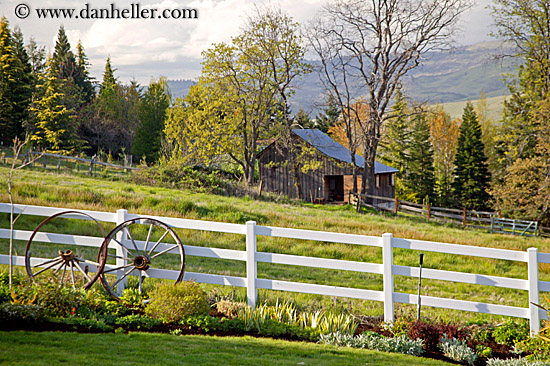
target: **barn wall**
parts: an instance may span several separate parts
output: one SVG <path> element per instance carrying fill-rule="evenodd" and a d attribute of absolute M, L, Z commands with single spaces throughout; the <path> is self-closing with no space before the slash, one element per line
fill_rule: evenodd
<path fill-rule="evenodd" d="M 326 199 L 328 196 L 327 187 L 325 187 L 325 176 L 330 175 L 342 175 L 344 179 L 344 199 L 347 203 L 349 191 L 353 188 L 353 170 L 351 165 L 337 161 L 321 153 L 317 153 L 314 158 L 321 163 L 321 168 L 309 171 L 301 174 L 302 191 L 304 195 L 304 199 L 309 202 L 313 201 L 318 198 Z M 286 150 L 277 148 L 273 143 L 260 154 L 259 161 L 260 179 L 264 180 L 264 190 L 285 195 L 291 198 L 297 198 L 296 189 L 294 185 L 294 176 L 291 167 L 287 167 Z M 387 197 L 394 197 L 395 188 L 390 186 L 390 174 L 381 174 L 380 187 L 375 190 L 375 195 Z M 358 171 L 358 189 L 361 190 L 361 171 Z"/>

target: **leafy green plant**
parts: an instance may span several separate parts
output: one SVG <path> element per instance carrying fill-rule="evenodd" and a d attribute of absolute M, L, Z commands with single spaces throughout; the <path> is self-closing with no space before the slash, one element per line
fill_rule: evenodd
<path fill-rule="evenodd" d="M 476 354 L 480 356 L 481 357 L 489 358 L 492 357 L 492 351 L 491 347 L 486 346 L 482 344 L 478 344 L 476 347 Z"/>
<path fill-rule="evenodd" d="M 177 284 L 167 283 L 163 283 L 157 286 L 151 293 L 151 299 L 145 309 L 145 314 L 152 318 L 159 319 L 165 323 L 178 322 L 187 317 L 192 315 L 207 314 L 209 309 L 206 292 L 202 289 L 198 283 L 191 281 L 183 281 Z"/>
<path fill-rule="evenodd" d="M 459 362 L 465 362 L 470 365 L 474 364 L 478 357 L 478 356 L 471 348 L 467 346 L 466 342 L 455 338 L 449 339 L 445 334 L 440 341 L 438 347 L 446 357 Z"/>
<path fill-rule="evenodd" d="M 221 328 L 221 319 L 207 315 L 197 315 L 193 316 L 187 318 L 180 321 L 179 324 L 188 326 L 196 329 L 200 329 L 207 333 L 211 331 L 217 330 Z"/>
<path fill-rule="evenodd" d="M 321 334 L 320 337 L 319 343 L 358 348 L 362 348 L 387 352 L 390 352 L 406 354 L 417 356 L 421 355 L 423 352 L 423 341 L 418 339 L 416 340 L 412 340 L 406 336 L 400 336 L 392 338 L 383 336 L 374 332 L 365 332 L 356 337 L 344 333 L 336 332 L 335 333 Z"/>
<path fill-rule="evenodd" d="M 499 344 L 507 345 L 508 346 L 512 346 L 516 343 L 523 341 L 529 337 L 529 329 L 527 323 L 518 324 L 512 321 L 499 325 L 493 330 L 492 335 L 495 341 Z"/>
<path fill-rule="evenodd" d="M 523 341 L 517 343 L 517 348 L 524 353 L 530 354 L 526 358 L 532 361 L 543 361 L 550 362 L 550 343 L 544 339 L 550 337 L 550 332 L 547 328 L 539 333 L 539 337 L 530 337 Z"/>
<path fill-rule="evenodd" d="M 52 282 L 43 282 L 45 283 L 40 283 L 35 286 L 36 296 L 36 303 L 41 306 L 48 315 L 53 316 L 59 316 L 63 317 L 74 315 L 75 311 L 85 303 L 86 295 L 85 291 L 66 286 L 58 286 L 60 285 Z"/>
<path fill-rule="evenodd" d="M 135 288 L 126 288 L 123 292 L 120 298 L 121 303 L 130 309 L 138 311 L 142 311 L 145 307 L 144 301 L 147 300 L 147 295 L 140 293 L 139 289 Z"/>
<path fill-rule="evenodd" d="M 115 318 L 114 323 L 116 325 L 122 326 L 125 328 L 135 329 L 142 330 L 148 330 L 160 325 L 162 323 L 157 319 L 155 319 L 143 316 L 137 315 L 127 315 L 127 316 Z"/>

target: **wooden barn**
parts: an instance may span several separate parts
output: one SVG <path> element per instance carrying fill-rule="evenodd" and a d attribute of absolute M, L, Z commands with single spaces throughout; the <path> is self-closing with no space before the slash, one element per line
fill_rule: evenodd
<path fill-rule="evenodd" d="M 318 129 L 293 129 L 295 141 L 300 146 L 307 145 L 314 148 L 313 159 L 320 163 L 320 168 L 301 174 L 301 182 L 304 199 L 310 202 L 317 200 L 321 200 L 325 202 L 348 202 L 349 194 L 353 187 L 353 171 L 351 161 L 351 154 L 349 150 Z M 296 198 L 296 189 L 294 183 L 294 175 L 289 167 L 284 163 L 288 161 L 285 150 L 279 147 L 276 140 L 260 152 L 258 157 L 260 178 L 263 182 L 263 186 L 266 191 L 274 192 L 286 195 L 292 198 Z M 395 174 L 398 170 L 377 162 L 375 162 L 375 196 L 395 198 Z M 361 190 L 361 177 L 364 161 L 363 157 L 356 155 L 356 163 L 358 167 L 358 189 Z"/>

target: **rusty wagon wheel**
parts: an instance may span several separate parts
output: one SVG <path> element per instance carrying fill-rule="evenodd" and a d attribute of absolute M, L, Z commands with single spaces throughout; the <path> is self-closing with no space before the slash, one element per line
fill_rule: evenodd
<path fill-rule="evenodd" d="M 106 237 L 105 232 L 101 224 L 91 216 L 85 213 L 77 211 L 65 211 L 53 215 L 47 218 L 40 223 L 33 232 L 27 243 L 25 254 L 25 263 L 26 271 L 31 281 L 34 281 L 38 276 L 52 274 L 56 277 L 61 271 L 61 276 L 56 279 L 59 283 L 61 287 L 65 281 L 71 281 L 73 289 L 80 288 L 89 289 L 99 277 L 104 265 L 101 261 L 97 261 L 91 260 L 96 258 L 95 254 L 89 253 L 81 246 L 64 245 L 62 250 L 50 243 L 46 245 L 39 248 L 37 243 L 41 240 L 35 239 L 41 228 L 55 218 L 65 215 L 81 215 L 93 220 L 100 230 L 104 241 Z M 40 253 L 40 257 L 33 257 L 33 252 Z M 89 272 L 95 272 L 94 276 Z"/>
<path fill-rule="evenodd" d="M 113 229 L 107 236 L 98 255 L 98 261 L 103 263 L 104 267 L 100 276 L 103 286 L 115 299 L 120 300 L 120 296 L 125 288 L 136 288 L 141 294 L 144 288 L 144 279 L 160 276 L 154 272 L 160 269 L 173 269 L 177 271 L 175 277 L 176 283 L 180 282 L 184 276 L 185 260 L 184 248 L 178 235 L 166 224 L 158 220 L 150 218 L 136 218 L 125 221 Z M 138 276 L 137 282 L 130 284 L 128 280 L 130 276 Z M 152 268 L 153 264 L 157 267 Z"/>

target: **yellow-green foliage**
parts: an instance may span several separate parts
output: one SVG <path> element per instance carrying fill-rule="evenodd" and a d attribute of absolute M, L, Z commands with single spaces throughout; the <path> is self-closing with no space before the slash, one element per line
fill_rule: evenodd
<path fill-rule="evenodd" d="M 206 314 L 209 310 L 206 292 L 202 289 L 198 283 L 191 281 L 183 281 L 177 284 L 164 283 L 157 286 L 150 294 L 151 299 L 145 310 L 145 314 L 152 318 L 159 319 L 165 323 L 177 322 L 189 316 L 194 315 Z"/>

